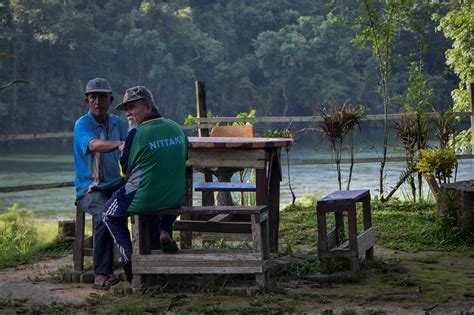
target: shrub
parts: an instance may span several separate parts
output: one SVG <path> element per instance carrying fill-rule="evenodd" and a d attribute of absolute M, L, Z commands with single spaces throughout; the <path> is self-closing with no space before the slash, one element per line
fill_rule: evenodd
<path fill-rule="evenodd" d="M 32 219 L 33 215 L 32 212 L 21 209 L 18 203 L 14 203 L 8 210 L 8 212 L 0 215 L 0 265 L 9 265 L 11 262 L 19 260 L 29 252 L 34 244 L 36 237 L 36 230 L 34 227 Z"/>

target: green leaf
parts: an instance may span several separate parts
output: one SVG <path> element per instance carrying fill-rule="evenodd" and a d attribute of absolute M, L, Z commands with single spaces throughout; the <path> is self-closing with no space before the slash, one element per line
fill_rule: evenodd
<path fill-rule="evenodd" d="M 196 122 L 196 118 L 193 116 L 189 114 L 185 119 L 184 121 L 184 125 L 188 125 L 195 124 Z"/>

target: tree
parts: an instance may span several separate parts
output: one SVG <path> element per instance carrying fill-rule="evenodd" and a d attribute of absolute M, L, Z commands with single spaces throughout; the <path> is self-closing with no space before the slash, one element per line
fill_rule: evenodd
<path fill-rule="evenodd" d="M 384 123 L 383 128 L 383 151 L 380 169 L 379 186 L 379 193 L 382 199 L 384 196 L 384 172 L 387 159 L 388 137 L 388 112 L 391 101 L 390 80 L 392 72 L 392 67 L 393 57 L 392 53 L 395 45 L 396 34 L 399 25 L 397 19 L 400 15 L 402 3 L 398 1 L 390 1 L 380 6 L 376 7 L 371 0 L 362 0 L 361 2 L 363 15 L 355 21 L 361 27 L 360 32 L 355 39 L 363 48 L 369 43 L 376 61 L 379 73 L 379 92 L 383 100 Z"/>
<path fill-rule="evenodd" d="M 452 40 L 452 47 L 445 52 L 446 58 L 446 64 L 452 69 L 459 79 L 459 86 L 451 92 L 452 97 L 454 101 L 453 111 L 457 112 L 466 111 L 470 111 L 469 104 L 469 97 L 467 85 L 474 82 L 474 59 L 473 55 L 474 47 L 474 34 L 472 30 L 474 29 L 474 3 L 466 1 L 459 5 L 455 5 L 444 17 L 436 16 L 439 21 L 439 25 L 438 30 L 442 31 L 444 36 Z M 458 137 L 458 150 L 464 151 L 470 150 L 470 132 L 467 130 L 460 133 Z"/>

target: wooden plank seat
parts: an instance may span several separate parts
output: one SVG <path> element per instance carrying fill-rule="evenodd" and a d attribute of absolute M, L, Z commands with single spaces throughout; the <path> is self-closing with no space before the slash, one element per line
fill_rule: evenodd
<path fill-rule="evenodd" d="M 350 191 L 337 191 L 329 194 L 317 201 L 318 252 L 318 256 L 321 261 L 322 268 L 326 269 L 327 260 L 331 258 L 342 257 L 347 257 L 350 259 L 351 271 L 355 273 L 359 271 L 359 257 L 365 253 L 365 257 L 367 261 L 373 260 L 374 234 L 371 218 L 370 190 L 352 190 Z M 362 233 L 358 234 L 357 229 L 357 220 L 356 203 L 362 202 L 363 206 L 363 229 Z M 335 227 L 328 232 L 326 222 L 326 214 L 332 211 L 335 215 Z M 345 239 L 344 223 L 343 216 L 347 212 L 348 222 L 348 240 Z"/>
<path fill-rule="evenodd" d="M 132 259 L 134 279 L 132 284 L 136 287 L 147 286 L 146 278 L 150 275 L 165 274 L 255 274 L 257 284 L 263 287 L 267 285 L 269 276 L 267 268 L 269 257 L 268 216 L 267 206 L 255 206 L 251 207 L 235 206 L 184 206 L 180 208 L 142 214 L 132 214 L 133 255 Z M 174 228 L 189 231 L 198 231 L 230 233 L 248 233 L 252 235 L 252 241 L 253 245 L 251 250 L 205 249 L 181 249 L 175 254 L 164 253 L 150 249 L 150 235 L 146 217 L 159 214 L 194 215 L 211 215 L 211 219 L 205 221 L 177 220 Z M 228 222 L 229 216 L 241 214 L 250 215 L 251 222 Z"/>

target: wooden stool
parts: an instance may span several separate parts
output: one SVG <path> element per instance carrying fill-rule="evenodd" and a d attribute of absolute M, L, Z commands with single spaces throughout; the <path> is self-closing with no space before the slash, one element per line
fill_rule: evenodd
<path fill-rule="evenodd" d="M 74 271 L 84 271 L 84 256 L 92 256 L 93 248 L 93 235 L 95 224 L 94 220 L 92 220 L 92 237 L 85 238 L 85 213 L 77 207 L 76 208 L 75 236 L 73 253 Z"/>
<path fill-rule="evenodd" d="M 371 218 L 370 190 L 353 190 L 351 191 L 336 191 L 322 198 L 317 201 L 318 250 L 318 254 L 323 269 L 326 269 L 327 260 L 331 258 L 340 257 L 346 257 L 350 259 L 351 271 L 355 273 L 359 271 L 359 258 L 365 251 L 366 261 L 370 262 L 373 258 L 374 234 Z M 357 229 L 356 202 L 363 202 L 363 225 L 364 229 L 362 233 L 358 234 Z M 335 212 L 335 227 L 327 233 L 326 214 L 330 212 Z M 348 239 L 343 244 L 344 238 L 344 226 L 343 215 L 347 211 L 348 219 Z"/>
<path fill-rule="evenodd" d="M 138 287 L 147 284 L 147 275 L 166 274 L 255 274 L 257 285 L 264 287 L 268 284 L 269 277 L 268 270 L 268 261 L 270 257 L 268 231 L 268 215 L 267 206 L 244 207 L 240 206 L 213 206 L 191 207 L 187 206 L 176 209 L 164 210 L 155 212 L 132 215 L 133 252 L 132 260 L 133 264 L 133 286 Z M 146 216 L 168 214 L 211 215 L 212 219 L 206 221 L 180 220 L 175 222 L 175 229 L 190 231 L 205 232 L 240 233 L 248 233 L 252 235 L 253 249 L 249 250 L 203 249 L 182 249 L 173 254 L 162 253 L 162 250 L 150 250 L 150 228 L 147 223 Z M 225 219 L 233 215 L 247 215 L 251 217 L 251 222 L 230 222 Z"/>

